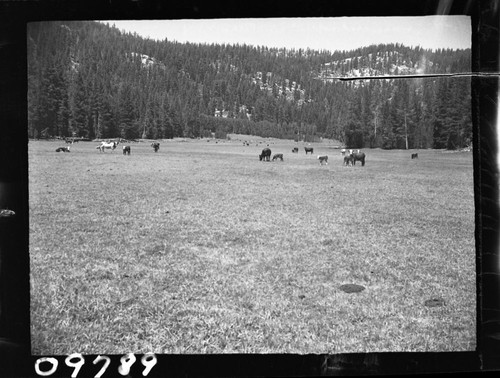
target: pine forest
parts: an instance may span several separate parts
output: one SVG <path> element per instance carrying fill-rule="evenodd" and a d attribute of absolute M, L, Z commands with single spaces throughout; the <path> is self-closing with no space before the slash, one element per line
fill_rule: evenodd
<path fill-rule="evenodd" d="M 418 74 L 462 73 L 471 71 L 471 51 L 446 49 L 432 50 L 395 44 L 374 45 L 349 51 L 321 51 L 306 49 L 271 48 L 264 46 L 182 43 L 168 40 L 158 41 L 123 32 L 112 25 L 89 21 L 28 23 L 27 32 L 28 87 L 28 134 L 30 138 L 76 137 L 89 140 L 112 138 L 136 139 L 201 138 L 226 138 L 228 134 L 242 134 L 316 142 L 322 138 L 334 139 L 351 148 L 377 148 L 392 149 L 419 148 L 458 149 L 470 146 L 472 139 L 471 104 L 471 81 L 469 76 L 414 78 L 391 78 L 338 80 L 343 77 L 386 76 Z"/>

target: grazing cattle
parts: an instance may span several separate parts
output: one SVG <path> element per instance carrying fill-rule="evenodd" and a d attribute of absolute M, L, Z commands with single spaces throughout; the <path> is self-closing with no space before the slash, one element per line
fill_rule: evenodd
<path fill-rule="evenodd" d="M 271 151 L 269 148 L 264 148 L 259 156 L 259 160 L 262 161 L 270 161 Z"/>
<path fill-rule="evenodd" d="M 104 152 L 106 148 L 107 149 L 111 149 L 113 152 L 116 148 L 117 144 L 117 142 L 112 141 L 114 142 L 101 142 L 101 145 L 97 146 L 96 148 L 100 150 L 100 152 Z"/>
<path fill-rule="evenodd" d="M 298 147 L 294 147 L 292 150 L 292 153 L 298 153 Z"/>
<path fill-rule="evenodd" d="M 345 156 L 346 150 L 345 149 L 341 149 L 341 152 L 342 156 Z"/>
<path fill-rule="evenodd" d="M 348 155 L 344 157 L 344 165 L 348 166 L 352 166 L 353 164 L 353 157 L 352 155 Z"/>
<path fill-rule="evenodd" d="M 308 152 L 312 154 L 313 154 L 313 148 L 311 147 L 304 147 L 305 149 L 306 156 Z"/>
<path fill-rule="evenodd" d="M 68 144 L 73 144 L 74 142 L 74 140 L 67 139 L 64 141 Z"/>
<path fill-rule="evenodd" d="M 354 153 L 351 155 L 353 159 L 352 163 L 354 166 L 356 161 L 361 161 L 362 166 L 366 165 L 365 164 L 365 159 L 366 155 L 362 152 L 358 153 Z"/>
<path fill-rule="evenodd" d="M 321 165 L 322 165 L 324 161 L 326 165 L 327 163 L 328 165 L 328 156 L 326 155 L 320 156 L 322 155 L 318 155 L 318 157 L 316 158 L 318 158 Z"/>
<path fill-rule="evenodd" d="M 153 147 L 155 153 L 159 150 L 160 146 L 160 143 L 158 142 L 154 142 L 150 145 Z"/>
<path fill-rule="evenodd" d="M 54 151 L 59 152 L 70 152 L 70 146 L 66 147 L 59 147 Z"/>
<path fill-rule="evenodd" d="M 131 149 L 130 146 L 126 145 L 128 146 L 123 146 L 123 154 L 126 155 L 128 154 L 129 156 L 130 154 Z"/>
<path fill-rule="evenodd" d="M 274 161 L 278 159 L 282 159 L 280 160 L 283 161 L 283 154 L 281 153 L 277 153 L 279 154 L 275 154 L 272 159 L 272 161 Z"/>
<path fill-rule="evenodd" d="M 418 158 L 418 153 L 415 153 L 411 154 L 411 159 L 415 159 Z"/>

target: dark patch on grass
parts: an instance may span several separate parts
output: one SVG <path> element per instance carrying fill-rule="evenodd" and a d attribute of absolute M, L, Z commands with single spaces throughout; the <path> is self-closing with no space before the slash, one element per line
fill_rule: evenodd
<path fill-rule="evenodd" d="M 140 279 L 146 276 L 147 273 L 143 271 L 139 271 L 141 272 L 131 273 L 133 274 L 124 273 L 122 276 L 122 278 L 133 279 L 133 280 L 138 279 Z"/>
<path fill-rule="evenodd" d="M 253 303 L 245 301 L 246 302 L 241 303 L 241 307 L 245 309 L 250 311 L 254 310 L 255 306 Z"/>
<path fill-rule="evenodd" d="M 200 240 L 193 241 L 193 243 L 194 245 L 199 247 L 214 248 L 218 247 L 218 243 L 215 242 L 209 239 L 198 239 Z"/>
<path fill-rule="evenodd" d="M 116 305 L 126 307 L 128 307 L 134 304 L 137 300 L 136 298 L 132 297 L 133 298 L 129 298 L 116 302 Z"/>
<path fill-rule="evenodd" d="M 104 271 L 106 272 L 100 272 L 96 277 L 97 280 L 110 280 L 115 278 L 115 277 L 112 272 L 108 271 Z"/>
<path fill-rule="evenodd" d="M 240 236 L 229 236 L 225 238 L 224 241 L 232 246 L 243 246 L 248 244 L 248 238 Z"/>
<path fill-rule="evenodd" d="M 361 285 L 353 284 L 347 284 L 340 286 L 340 289 L 345 292 L 348 293 L 356 293 L 365 290 L 365 287 Z"/>
<path fill-rule="evenodd" d="M 324 240 L 320 243 L 324 246 L 330 246 L 335 244 L 335 241 L 331 239 L 328 239 Z"/>
<path fill-rule="evenodd" d="M 438 307 L 446 305 L 444 299 L 440 298 L 434 298 L 432 299 L 426 300 L 424 303 L 425 306 L 430 307 Z"/>
<path fill-rule="evenodd" d="M 161 255 L 167 254 L 171 252 L 171 247 L 167 244 L 160 244 L 158 243 L 151 246 L 145 247 L 144 252 L 140 253 L 141 256 L 144 255 L 152 256 Z"/>

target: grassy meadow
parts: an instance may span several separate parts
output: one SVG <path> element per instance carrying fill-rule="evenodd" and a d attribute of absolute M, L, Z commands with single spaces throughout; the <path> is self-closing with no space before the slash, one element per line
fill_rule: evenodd
<path fill-rule="evenodd" d="M 120 149 L 100 153 L 95 142 L 76 142 L 69 153 L 55 153 L 56 148 L 65 144 L 53 141 L 29 141 L 30 248 L 32 353 L 39 355 L 148 353 L 343 353 L 399 351 L 470 351 L 476 348 L 476 290 L 472 153 L 418 150 L 419 159 L 410 160 L 411 151 L 366 150 L 366 166 L 345 167 L 339 150 L 326 143 L 313 143 L 314 154 L 306 156 L 301 142 L 298 155 L 291 152 L 295 142 L 271 140 L 272 153 L 284 153 L 284 161 L 259 162 L 258 155 L 267 142 L 259 144 L 250 136 L 251 146 L 244 146 L 242 141 L 186 140 L 164 141 L 156 154 L 148 143 L 131 143 L 131 156 L 124 156 Z M 363 285 L 364 291 L 348 294 L 340 289 L 343 284 Z M 427 307 L 426 300 L 443 299 L 443 306 Z M 319 165 L 317 154 L 329 155 L 329 165 Z"/>

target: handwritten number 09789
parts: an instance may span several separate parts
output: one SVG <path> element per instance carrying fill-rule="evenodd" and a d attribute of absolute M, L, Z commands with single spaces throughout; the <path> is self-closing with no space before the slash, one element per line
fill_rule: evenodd
<path fill-rule="evenodd" d="M 35 370 L 38 375 L 43 376 L 50 376 L 57 370 L 58 364 L 58 360 L 50 357 L 44 357 L 36 360 L 35 365 Z M 75 368 L 70 378 L 76 378 L 82 366 L 84 365 L 85 361 L 84 357 L 80 353 L 75 353 L 68 356 L 65 360 L 66 365 Z M 135 362 L 136 358 L 134 354 L 130 353 L 123 356 L 120 360 L 121 364 L 118 368 L 118 372 L 122 375 L 125 376 L 129 374 L 131 367 Z M 152 353 L 146 353 L 141 359 L 141 363 L 145 368 L 142 373 L 143 376 L 147 376 L 153 367 L 156 365 L 157 361 L 156 356 Z M 95 376 L 95 378 L 100 378 L 105 372 L 111 363 L 111 359 L 107 356 L 102 356 L 98 355 L 92 363 L 95 365 L 102 361 L 105 361 L 102 367 Z M 48 370 L 40 370 L 40 364 L 44 362 L 48 362 L 53 366 Z"/>

